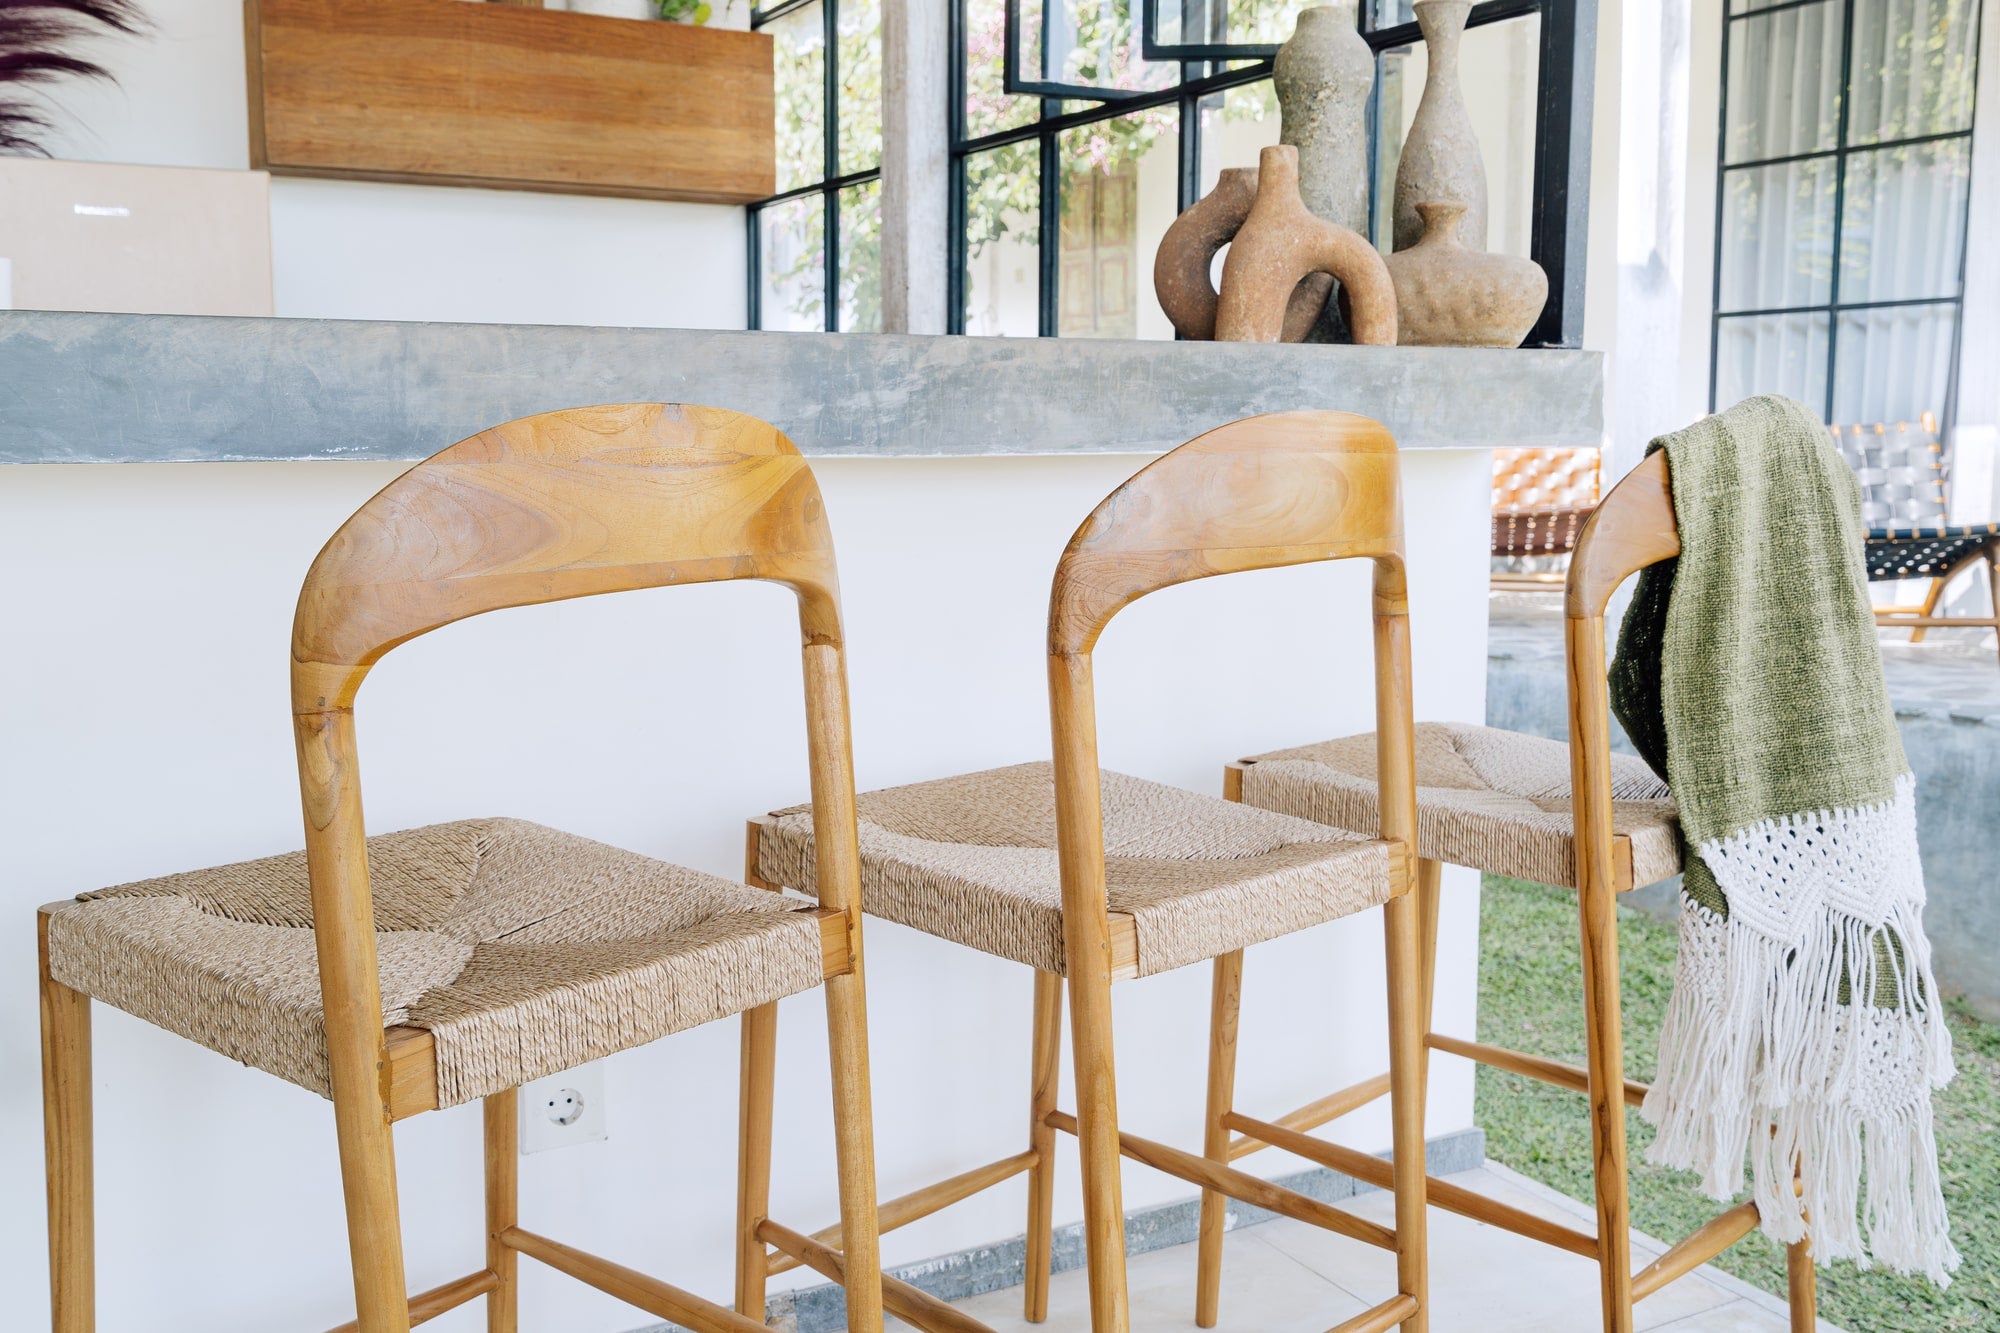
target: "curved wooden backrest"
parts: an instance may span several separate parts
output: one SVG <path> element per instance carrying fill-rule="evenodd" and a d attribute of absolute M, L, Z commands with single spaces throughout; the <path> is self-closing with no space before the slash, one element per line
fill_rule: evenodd
<path fill-rule="evenodd" d="M 777 581 L 795 589 L 800 602 L 809 758 L 821 907 L 846 914 L 851 976 L 859 973 L 859 873 L 848 706 L 832 542 L 820 494 L 808 465 L 788 439 L 768 423 L 728 410 L 668 404 L 629 404 L 553 412 L 492 427 L 419 463 L 372 498 L 339 529 L 312 565 L 300 595 L 292 639 L 293 718 L 332 1086 L 344 1160 L 351 1149 L 377 1162 L 389 1161 L 387 1063 L 353 712 L 354 695 L 371 666 L 395 646 L 444 624 L 492 610 L 623 590 L 741 578 Z M 393 1223 L 393 1177 L 371 1183 L 366 1209 Z M 402 1300 L 401 1270 L 390 1285 Z"/>
<path fill-rule="evenodd" d="M 313 564 L 301 591 L 293 632 L 294 707 L 301 712 L 348 706 L 368 668 L 394 646 L 445 624 L 496 609 L 632 589 L 737 578 L 779 581 L 799 591 L 808 639 L 839 640 L 838 607 L 831 539 L 816 481 L 794 445 L 769 423 L 729 410 L 670 404 L 630 404 L 558 411 L 519 419 L 482 431 L 421 462 L 374 496 L 334 534 Z"/>
<path fill-rule="evenodd" d="M 1052 591 L 1048 627 L 1052 730 L 1069 975 L 1108 965 L 1104 848 L 1091 653 L 1100 633 L 1119 610 L 1153 591 L 1191 580 L 1242 571 L 1353 557 L 1372 559 L 1377 730 L 1383 836 L 1413 848 L 1415 832 L 1414 740 L 1398 450 L 1382 424 L 1351 413 L 1304 411 L 1258 416 L 1226 425 L 1189 441 L 1144 468 L 1099 505 L 1073 536 L 1059 563 Z"/>
<path fill-rule="evenodd" d="M 1573 618 L 1602 616 L 1611 595 L 1625 579 L 1648 566 L 1675 557 L 1681 552 L 1665 449 L 1653 451 L 1603 498 L 1579 535 L 1572 557 L 1566 583 L 1566 615 Z"/>
<path fill-rule="evenodd" d="M 1185 443 L 1144 468 L 1097 506 L 1071 539 L 1056 571 L 1049 615 L 1050 653 L 1087 653 L 1112 617 L 1126 605 L 1163 587 L 1219 574 L 1355 556 L 1390 559 L 1400 580 L 1402 534 L 1399 460 L 1394 439 L 1380 423 L 1358 415 L 1322 410 L 1261 415 L 1222 426 Z"/>

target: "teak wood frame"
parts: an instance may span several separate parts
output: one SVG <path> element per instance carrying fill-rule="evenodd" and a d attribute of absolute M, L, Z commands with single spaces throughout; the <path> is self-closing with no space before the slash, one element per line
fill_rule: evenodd
<path fill-rule="evenodd" d="M 1875 608 L 1874 615 L 1878 628 L 1910 629 L 1909 643 L 1922 643 L 1930 628 L 1987 628 L 1995 630 L 1995 648 L 2000 651 L 2000 542 L 1990 541 L 1981 555 L 1945 577 L 1929 579 L 1922 603 L 1915 607 L 1881 606 Z M 1986 563 L 1990 597 L 1991 614 L 1983 617 L 1975 615 L 1938 615 L 1935 610 L 1947 586 L 1969 567 L 1978 562 Z"/>
<path fill-rule="evenodd" d="M 1435 1178 L 1429 1181 L 1429 1200 L 1438 1206 L 1598 1262 L 1605 1333 L 1634 1333 L 1634 1303 L 1712 1259 L 1757 1227 L 1757 1209 L 1749 1202 L 1721 1213 L 1636 1274 L 1632 1269 L 1625 1108 L 1643 1102 L 1648 1086 L 1624 1077 L 1615 896 L 1634 887 L 1630 838 L 1613 831 L 1605 611 L 1610 595 L 1631 575 L 1680 553 L 1666 453 L 1655 450 L 1595 510 L 1579 537 L 1568 571 L 1565 604 L 1568 712 L 1575 827 L 1575 859 L 1581 926 L 1587 1062 L 1586 1068 L 1431 1031 L 1440 894 L 1440 862 L 1421 858 L 1417 864 L 1424 1000 L 1424 1043 L 1430 1048 L 1586 1094 L 1590 1103 L 1597 1224 L 1595 1236 L 1508 1206 Z M 1816 1286 L 1808 1238 L 1787 1250 L 1790 1318 L 1793 1333 L 1809 1333 L 1816 1328 Z M 1361 1105 L 1381 1095 L 1386 1081 L 1377 1076 L 1294 1113 L 1295 1129 L 1323 1120 L 1320 1107 Z M 1240 800 L 1245 760 L 1225 768 L 1225 795 Z M 1224 1126 L 1250 1132 L 1257 1127 L 1240 1116 L 1227 1115 Z M 1263 1143 L 1239 1138 L 1238 1150 L 1253 1151 Z M 1265 1137 L 1297 1153 L 1300 1146 Z M 1219 1003 L 1216 1024 L 1226 1021 Z"/>
<path fill-rule="evenodd" d="M 847 1287 L 850 1330 L 882 1330 L 853 776 L 841 622 L 832 542 L 815 478 L 791 442 L 769 424 L 724 409 L 637 404 L 554 412 L 506 423 L 454 445 L 401 475 L 346 522 L 315 560 L 301 593 L 292 639 L 292 701 L 334 1107 L 357 1305 L 360 1333 L 397 1333 L 484 1294 L 492 1333 L 517 1329 L 516 1256 L 526 1254 L 657 1316 L 706 1333 L 762 1329 L 763 1308 L 744 1314 L 521 1229 L 517 1212 L 517 1094 L 511 1090 L 484 1099 L 487 1264 L 483 1270 L 414 1296 L 406 1291 L 391 1123 L 438 1105 L 434 1053 L 427 1031 L 384 1028 L 355 739 L 354 697 L 370 668 L 391 649 L 434 628 L 483 612 L 609 592 L 744 578 L 782 583 L 798 595 L 828 1017 L 843 1248 L 816 1247 L 807 1261 Z M 46 913 L 42 910 L 41 1003 L 54 1333 L 89 1333 L 95 1328 L 89 998 L 50 977 Z M 776 1227 L 767 1218 L 771 1109 L 768 1065 L 760 1081 L 746 1068 L 744 1122 L 760 1130 L 742 1145 L 738 1232 Z M 775 1004 L 744 1014 L 745 1032 L 762 1031 Z"/>
<path fill-rule="evenodd" d="M 1049 611 L 1048 658 L 1066 975 L 1035 973 L 1027 1150 L 882 1204 L 880 1228 L 890 1231 L 1024 1172 L 1029 1180 L 1024 1314 L 1031 1323 L 1046 1319 L 1049 1291 L 1056 1131 L 1077 1136 L 1082 1163 L 1092 1333 L 1126 1333 L 1131 1327 L 1119 1158 L 1128 1157 L 1201 1187 L 1203 1266 L 1196 1313 L 1203 1328 L 1216 1323 L 1225 1197 L 1237 1199 L 1395 1252 L 1398 1293 L 1331 1331 L 1428 1330 L 1419 924 L 1408 875 L 1415 844 L 1414 733 L 1399 464 L 1394 440 L 1378 422 L 1342 412 L 1292 412 L 1249 418 L 1201 435 L 1150 464 L 1104 500 L 1074 534 L 1056 569 Z M 1149 593 L 1192 580 L 1230 573 L 1348 558 L 1372 561 L 1378 757 L 1385 790 L 1380 838 L 1389 845 L 1393 892 L 1385 905 L 1391 1069 L 1371 1096 L 1278 1126 L 1241 1119 L 1284 1145 L 1395 1192 L 1393 1230 L 1230 1167 L 1233 1147 L 1215 1119 L 1228 1110 L 1234 1067 L 1234 986 L 1243 962 L 1241 949 L 1215 958 L 1216 992 L 1230 991 L 1228 1030 L 1217 1027 L 1209 1087 L 1210 1129 L 1200 1155 L 1119 1130 L 1110 987 L 1138 974 L 1133 918 L 1109 911 L 1092 672 L 1093 646 L 1116 613 Z M 1393 1163 L 1287 1133 L 1295 1123 L 1319 1124 L 1384 1092 L 1392 1096 Z M 1057 1107 L 1064 980 L 1068 981 L 1077 1111 Z M 756 881 L 763 819 L 748 827 L 747 878 Z M 769 1258 L 771 1272 L 796 1266 L 781 1254 Z M 984 1327 L 962 1315 L 952 1329 Z"/>

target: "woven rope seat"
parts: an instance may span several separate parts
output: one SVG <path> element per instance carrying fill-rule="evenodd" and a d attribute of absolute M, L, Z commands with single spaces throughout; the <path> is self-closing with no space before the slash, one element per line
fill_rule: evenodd
<path fill-rule="evenodd" d="M 1139 976 L 1163 972 L 1363 910 L 1387 900 L 1391 889 L 1387 848 L 1369 838 L 1104 770 L 1102 796 L 1109 910 L 1135 918 Z M 871 914 L 1051 973 L 1065 973 L 1052 765 L 1044 761 L 863 794 L 858 799 L 864 909 Z M 813 834 L 806 807 L 776 812 L 760 840 L 760 876 L 769 882 L 814 892 Z"/>
<path fill-rule="evenodd" d="M 382 834 L 368 840 L 385 1025 L 425 1027 L 434 1035 L 440 1107 L 466 1102 L 819 985 L 822 977 L 821 930 L 797 901 L 523 821 L 487 818 Z M 105 889 L 54 911 L 48 923 L 49 968 L 57 981 L 233 1058 L 328 1096 L 329 1076 L 305 855 L 297 852 Z"/>
<path fill-rule="evenodd" d="M 1419 854 L 1426 858 L 1557 886 L 1572 887 L 1576 884 L 1569 749 L 1564 743 L 1481 726 L 1421 722 L 1416 728 Z M 1357 831 L 1377 825 L 1375 739 L 1371 733 L 1260 755 L 1247 763 L 1241 792 L 1245 803 Z M 1631 839 L 1634 887 L 1669 878 L 1681 869 L 1681 847 L 1675 810 L 1665 784 L 1638 758 L 1613 754 L 1613 830 Z"/>

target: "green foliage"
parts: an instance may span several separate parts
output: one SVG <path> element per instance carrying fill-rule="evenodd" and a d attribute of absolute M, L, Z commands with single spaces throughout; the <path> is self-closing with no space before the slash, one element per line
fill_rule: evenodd
<path fill-rule="evenodd" d="M 778 188 L 786 191 L 826 178 L 824 19 L 815 5 L 763 29 L 776 39 Z M 839 0 L 839 170 L 849 172 L 879 163 L 881 149 L 879 0 Z M 1036 233 L 1042 187 L 1038 143 L 1029 140 L 988 151 L 967 162 L 966 257 L 975 258 L 1011 232 Z M 1067 81 L 1133 88 L 1157 86 L 1173 69 L 1138 60 L 1138 0 L 1047 0 L 1066 5 L 1075 40 L 1063 59 L 1061 77 Z M 1040 116 L 1040 98 L 1009 95 L 1004 88 L 1005 0 L 969 0 L 967 8 L 967 123 L 974 136 L 1031 123 Z M 1170 106 L 1108 118 L 1068 132 L 1060 140 L 1060 184 L 1067 196 L 1082 195 L 1070 183 L 1085 173 L 1124 174 L 1178 126 L 1178 110 Z M 865 199 L 854 190 L 842 215 L 841 269 L 843 328 L 880 328 L 880 209 L 872 189 Z M 817 210 L 797 209 L 798 221 L 785 246 L 789 259 L 767 266 L 770 287 L 792 313 L 814 324 L 823 319 L 824 218 Z M 1257 119 L 1276 114 L 1275 97 L 1266 81 L 1220 95 L 1223 120 Z M 1231 30 L 1260 30 L 1296 6 L 1296 0 L 1233 0 Z M 694 4 L 698 0 L 657 0 L 662 4 Z"/>
<path fill-rule="evenodd" d="M 2000 1327 L 2000 1026 L 1984 1023 L 1956 1002 L 1949 1014 L 1960 1076 L 1935 1098 L 1938 1145 L 1953 1238 L 1965 1261 L 1951 1288 L 1940 1291 L 1925 1280 L 1842 1264 L 1818 1269 L 1821 1316 L 1856 1333 L 1968 1333 Z M 1489 875 L 1484 882 L 1481 919 L 1479 1039 L 1576 1064 L 1584 1063 L 1581 978 L 1575 893 Z M 1481 1066 L 1477 1073 L 1477 1115 L 1491 1158 L 1584 1202 L 1592 1198 L 1590 1130 L 1585 1101 L 1567 1090 Z M 1650 1080 L 1673 973 L 1677 937 L 1673 925 L 1621 908 L 1619 917 L 1624 1029 L 1628 1076 Z M 1637 1114 L 1627 1114 L 1634 1227 L 1669 1242 L 1693 1231 L 1723 1206 L 1701 1195 L 1693 1176 L 1644 1162 L 1654 1132 Z M 1771 1293 L 1785 1294 L 1785 1252 L 1757 1232 L 1717 1259 L 1717 1266 Z"/>
<path fill-rule="evenodd" d="M 668 21 L 685 22 L 697 25 L 705 25 L 713 15 L 712 6 L 705 0 L 653 0 L 661 18 Z"/>

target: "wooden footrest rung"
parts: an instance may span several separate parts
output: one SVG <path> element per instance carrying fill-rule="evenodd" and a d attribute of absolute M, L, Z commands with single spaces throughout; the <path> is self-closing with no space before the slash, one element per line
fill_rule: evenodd
<path fill-rule="evenodd" d="M 1320 1201 L 1198 1155 L 1126 1133 L 1120 1133 L 1120 1150 L 1125 1156 L 1205 1189 L 1387 1250 L 1396 1249 L 1394 1231 Z M 1044 1123 L 1073 1135 L 1078 1131 L 1075 1117 L 1063 1111 L 1051 1112 Z"/>
<path fill-rule="evenodd" d="M 1580 1092 L 1588 1093 L 1588 1071 L 1581 1067 L 1488 1044 L 1469 1041 L 1434 1033 L 1427 1038 L 1427 1044 L 1431 1049 L 1460 1056 L 1494 1067 Z M 1647 1084 L 1627 1078 L 1624 1082 L 1624 1094 L 1627 1104 L 1636 1106 L 1642 1103 L 1650 1088 Z"/>
<path fill-rule="evenodd" d="M 1596 1238 L 1434 1176 L 1426 1176 L 1427 1203 L 1593 1260 L 1600 1256 Z M 1232 1112 L 1223 1118 L 1225 1126 L 1255 1136 L 1276 1147 L 1381 1189 L 1393 1189 L 1393 1164 L 1378 1157 Z"/>
<path fill-rule="evenodd" d="M 1635 1274 L 1632 1280 L 1633 1301 L 1640 1300 L 1710 1260 L 1739 1241 L 1758 1225 L 1760 1215 L 1755 1202 L 1746 1202 L 1720 1214 L 1670 1248 L 1646 1268 Z"/>
<path fill-rule="evenodd" d="M 1384 1073 L 1336 1092 L 1280 1117 L 1274 1123 L 1287 1129 L 1309 1131 L 1346 1115 L 1387 1095 L 1390 1089 L 1390 1075 Z M 1264 1141 L 1246 1135 L 1230 1142 L 1228 1154 L 1231 1161 L 1255 1152 L 1268 1145 Z"/>
<path fill-rule="evenodd" d="M 890 1313 L 928 1333 L 995 1333 L 989 1326 L 916 1287 L 884 1274 L 881 1278 L 884 1308 Z M 818 1241 L 767 1219 L 756 1228 L 759 1239 L 794 1257 L 836 1283 L 844 1283 L 844 1255 Z"/>
<path fill-rule="evenodd" d="M 498 1283 L 497 1275 L 490 1271 L 482 1270 L 409 1297 L 409 1322 L 413 1326 L 426 1322 L 495 1289 Z M 329 1333 L 357 1333 L 359 1322 L 349 1321 Z"/>
<path fill-rule="evenodd" d="M 2000 618 L 1989 617 L 1917 615 L 1904 616 L 1898 613 L 1877 611 L 1876 615 L 1878 627 L 1895 629 L 1918 628 L 2000 628 Z"/>
<path fill-rule="evenodd" d="M 1331 1329 L 1328 1333 L 1381 1333 L 1402 1323 L 1416 1313 L 1419 1307 L 1415 1298 L 1405 1294 L 1399 1295 Z"/>
<path fill-rule="evenodd" d="M 496 1237 L 501 1243 L 650 1314 L 704 1333 L 769 1333 L 768 1327 L 732 1310 L 634 1270 L 512 1226 Z"/>
<path fill-rule="evenodd" d="M 878 1208 L 878 1234 L 884 1234 L 919 1220 L 1034 1167 L 1039 1162 L 1039 1154 L 1032 1149 L 1011 1157 L 987 1164 L 881 1204 Z M 767 1272 L 773 1275 L 803 1266 L 803 1259 L 781 1251 L 767 1259 Z M 837 1224 L 812 1234 L 811 1240 L 837 1250 L 841 1244 L 841 1228 Z"/>

